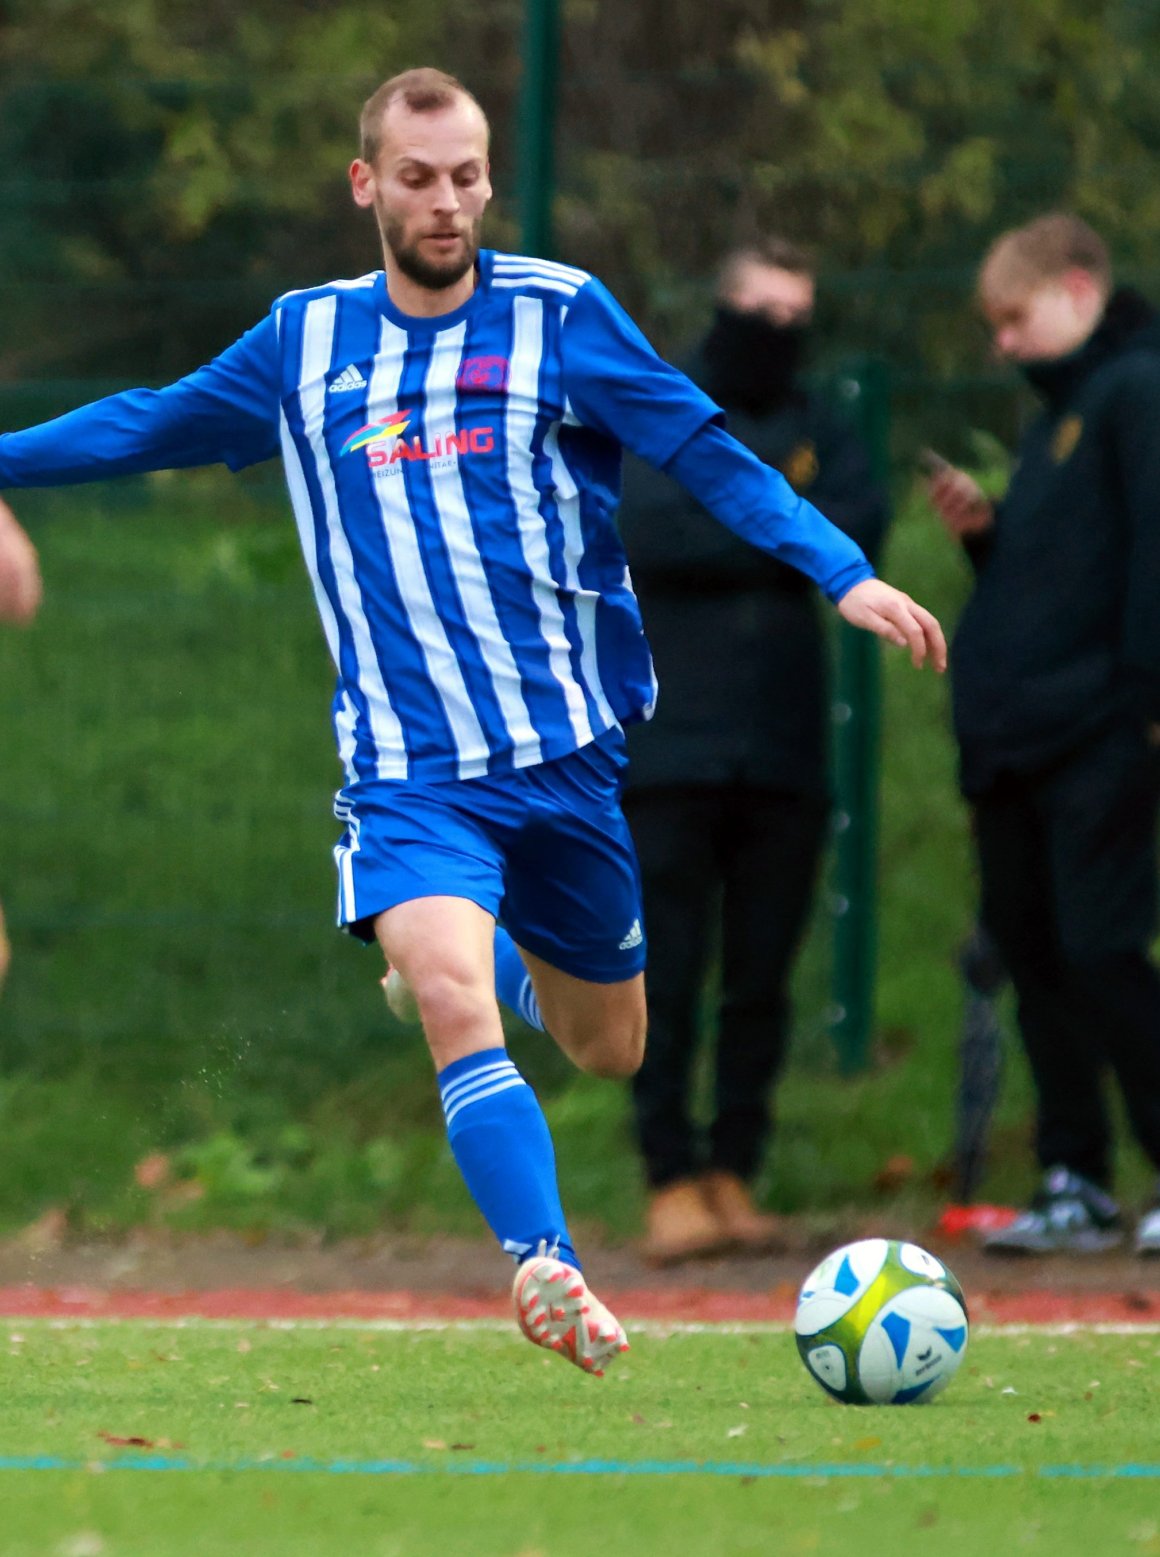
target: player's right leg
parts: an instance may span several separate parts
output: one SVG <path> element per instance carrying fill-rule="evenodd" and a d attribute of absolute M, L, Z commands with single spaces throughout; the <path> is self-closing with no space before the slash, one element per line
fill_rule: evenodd
<path fill-rule="evenodd" d="M 390 963 L 412 994 L 436 1068 L 450 1143 L 464 1180 L 502 1247 L 519 1261 L 513 1292 L 518 1323 L 530 1341 L 562 1353 L 587 1372 L 601 1375 L 607 1363 L 628 1346 L 622 1327 L 588 1289 L 576 1259 L 557 1188 L 554 1152 L 546 1121 L 534 1094 L 506 1054 L 493 985 L 494 918 L 473 901 L 440 895 L 404 902 L 375 917 L 375 933 Z"/>

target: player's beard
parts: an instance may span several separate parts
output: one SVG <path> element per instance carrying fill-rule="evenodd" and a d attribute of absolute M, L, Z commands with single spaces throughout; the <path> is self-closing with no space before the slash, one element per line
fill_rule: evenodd
<path fill-rule="evenodd" d="M 383 241 L 399 269 L 408 279 L 429 290 L 438 292 L 454 286 L 475 266 L 479 245 L 480 221 L 474 221 L 462 236 L 463 246 L 457 255 L 438 261 L 426 259 L 420 249 L 419 242 L 407 243 L 402 222 L 380 210 L 378 216 Z"/>

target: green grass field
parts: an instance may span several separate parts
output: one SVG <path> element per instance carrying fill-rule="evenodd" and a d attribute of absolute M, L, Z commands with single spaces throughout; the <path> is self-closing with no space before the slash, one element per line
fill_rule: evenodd
<path fill-rule="evenodd" d="M 7 1321 L 0 1362 L 0 1552 L 9 1557 L 176 1557 L 180 1554 L 460 1554 L 475 1557 L 770 1553 L 940 1552 L 974 1557 L 985 1552 L 1160 1552 L 1160 1430 L 1153 1405 L 1160 1340 L 1155 1334 L 978 1333 L 948 1393 L 924 1408 L 846 1408 L 831 1402 L 807 1377 L 786 1332 L 635 1334 L 633 1349 L 602 1382 L 590 1379 L 499 1328 L 393 1331 L 361 1326 L 282 1329 L 250 1324 L 55 1326 Z"/>

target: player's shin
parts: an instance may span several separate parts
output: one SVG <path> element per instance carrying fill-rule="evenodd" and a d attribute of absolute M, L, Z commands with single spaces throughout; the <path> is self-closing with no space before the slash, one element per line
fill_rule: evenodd
<path fill-rule="evenodd" d="M 544 1248 L 569 1265 L 579 1269 L 559 1197 L 554 1148 L 545 1118 L 535 1095 L 502 1048 L 490 1048 L 455 1061 L 440 1072 L 438 1078 L 450 1145 L 470 1193 L 504 1250 L 520 1261 Z"/>

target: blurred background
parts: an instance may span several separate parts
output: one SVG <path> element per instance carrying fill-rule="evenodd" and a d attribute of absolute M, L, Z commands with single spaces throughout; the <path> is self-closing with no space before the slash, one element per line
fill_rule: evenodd
<path fill-rule="evenodd" d="M 952 622 L 967 589 L 964 567 L 921 502 L 917 452 L 931 445 L 1002 489 L 1005 452 L 1030 407 L 1013 374 L 993 367 L 971 300 L 976 262 L 994 233 L 1050 208 L 1076 210 L 1108 238 L 1122 279 L 1160 296 L 1160 9 L 1146 0 L 780 0 L 602 0 L 307 4 L 289 0 L 13 0 L 0 11 L 0 427 L 16 429 L 123 386 L 167 383 L 213 355 L 264 314 L 276 294 L 377 266 L 377 237 L 345 185 L 362 100 L 393 72 L 426 62 L 460 75 L 492 117 L 494 189 L 487 242 L 561 257 L 599 273 L 666 353 L 680 355 L 709 319 L 714 265 L 726 247 L 775 229 L 821 255 L 816 373 L 860 423 L 891 486 L 896 512 L 883 572 Z M 217 470 L 15 497 L 44 559 L 48 601 L 33 631 L 0 637 L 0 884 L 16 955 L 0 1011 L 0 1227 L 102 1233 L 131 1225 L 336 1234 L 476 1228 L 447 1151 L 425 1054 L 381 1010 L 377 958 L 333 932 L 330 795 L 340 780 L 327 718 L 331 676 L 276 465 L 233 478 Z M 942 685 L 890 656 L 839 678 L 836 729 L 861 728 L 844 805 L 856 858 L 836 859 L 800 969 L 794 1058 L 766 1183 L 772 1206 L 836 1225 L 853 1207 L 932 1215 L 947 1188 L 963 999 L 955 963 L 975 902 Z M 512 1047 L 547 1102 L 571 1205 L 615 1238 L 635 1232 L 642 1194 L 619 1089 L 575 1078 L 543 1039 L 519 1030 Z M 1027 1078 L 1011 1053 L 994 1135 L 987 1194 L 1022 1196 L 1031 1175 Z M 1126 1192 L 1143 1170 L 1126 1160 Z"/>

